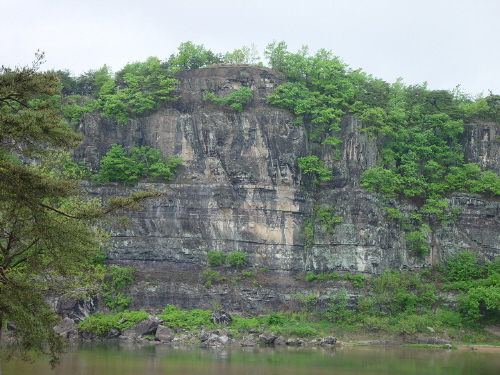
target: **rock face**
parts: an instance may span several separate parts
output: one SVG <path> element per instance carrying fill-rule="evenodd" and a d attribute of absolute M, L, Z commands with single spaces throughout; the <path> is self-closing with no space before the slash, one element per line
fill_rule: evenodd
<path fill-rule="evenodd" d="M 400 226 L 384 217 L 378 194 L 366 192 L 359 184 L 359 178 L 364 171 L 375 166 L 377 155 L 376 142 L 360 131 L 364 125 L 356 117 L 346 116 L 341 123 L 339 154 L 308 137 L 308 126 L 295 124 L 291 113 L 269 106 L 265 98 L 284 80 L 278 73 L 262 68 L 247 66 L 231 66 L 179 72 L 176 93 L 180 98 L 148 117 L 130 120 L 125 126 L 91 113 L 85 116 L 78 129 L 86 138 L 75 154 L 76 161 L 85 161 L 95 171 L 99 160 L 114 142 L 128 147 L 143 145 L 159 148 L 166 155 L 182 158 L 183 162 L 174 181 L 168 184 L 152 184 L 165 195 L 148 203 L 144 210 L 130 213 L 131 227 L 113 233 L 108 257 L 112 262 L 129 264 L 148 269 L 180 269 L 192 267 L 206 267 L 206 253 L 213 250 L 226 252 L 243 251 L 251 268 L 266 268 L 277 272 L 324 271 L 328 270 L 379 273 L 388 268 L 414 268 L 425 267 L 458 251 L 478 251 L 483 260 L 490 260 L 499 254 L 499 202 L 465 194 L 457 194 L 449 198 L 450 206 L 459 208 L 461 213 L 456 220 L 443 227 L 436 227 L 428 239 L 431 250 L 425 258 L 415 257 L 407 247 Z M 468 125 L 463 138 L 466 160 L 500 173 L 500 144 L 494 141 L 498 131 L 492 124 Z M 344 218 L 331 235 L 317 231 L 313 246 L 305 249 L 301 231 L 303 223 L 320 203 L 336 208 L 335 214 Z M 204 102 L 202 98 L 206 90 L 222 97 L 243 86 L 249 87 L 254 93 L 253 101 L 240 113 Z M 297 158 L 317 154 L 333 172 L 333 180 L 322 183 L 320 190 L 313 185 L 309 176 L 301 174 L 297 166 Z M 128 189 L 117 185 L 97 187 L 87 186 L 88 193 L 102 196 L 127 193 Z M 413 212 L 413 205 L 402 202 L 399 209 Z M 178 281 L 176 288 L 189 288 Z"/>

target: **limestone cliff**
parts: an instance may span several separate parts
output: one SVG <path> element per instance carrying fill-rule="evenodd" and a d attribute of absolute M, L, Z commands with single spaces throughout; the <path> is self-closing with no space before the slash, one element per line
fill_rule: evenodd
<path fill-rule="evenodd" d="M 95 170 L 99 159 L 113 143 L 129 146 L 144 145 L 160 148 L 164 154 L 184 159 L 174 182 L 154 186 L 165 193 L 164 197 L 151 201 L 143 211 L 130 213 L 131 228 L 113 233 L 108 258 L 114 262 L 131 263 L 145 269 L 180 269 L 206 266 L 206 253 L 211 250 L 245 252 L 250 267 L 268 269 L 276 272 L 323 271 L 328 270 L 378 273 L 387 268 L 425 267 L 456 251 L 477 250 L 484 261 L 499 255 L 499 202 L 465 194 L 456 194 L 450 198 L 451 205 L 460 208 L 458 219 L 443 227 L 438 226 L 428 239 L 432 250 L 426 258 L 416 257 L 408 250 L 400 226 L 384 217 L 378 194 L 366 192 L 359 184 L 359 177 L 364 170 L 375 166 L 377 155 L 377 143 L 359 130 L 364 126 L 356 117 L 345 116 L 341 124 L 339 154 L 309 139 L 307 126 L 295 124 L 291 113 L 269 106 L 265 97 L 284 80 L 278 73 L 263 68 L 248 66 L 225 66 L 180 72 L 177 76 L 179 83 L 175 94 L 181 97 L 150 116 L 131 120 L 125 126 L 94 114 L 86 114 L 78 129 L 86 138 L 75 154 L 77 161 L 84 161 Z M 500 144 L 494 141 L 498 131 L 497 127 L 487 124 L 468 125 L 462 139 L 467 160 L 500 174 Z M 306 249 L 300 233 L 303 222 L 311 215 L 314 205 L 327 204 L 337 209 L 336 214 L 344 218 L 332 235 L 317 235 L 313 246 Z M 253 89 L 253 102 L 241 114 L 206 103 L 202 99 L 205 89 L 221 97 L 243 86 Z M 312 154 L 320 155 L 327 167 L 333 171 L 333 179 L 316 188 L 297 168 L 297 158 Z M 100 195 L 123 194 L 127 188 L 115 185 L 87 188 L 91 193 Z M 415 209 L 409 203 L 401 202 L 401 209 L 409 211 Z M 177 293 L 181 296 L 183 286 L 179 284 Z"/>

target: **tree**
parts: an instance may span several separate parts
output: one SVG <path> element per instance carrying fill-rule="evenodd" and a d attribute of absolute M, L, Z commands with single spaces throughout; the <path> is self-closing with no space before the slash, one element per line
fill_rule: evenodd
<path fill-rule="evenodd" d="M 187 42 L 181 43 L 178 49 L 178 54 L 172 56 L 168 61 L 173 71 L 197 69 L 207 65 L 218 63 L 222 62 L 222 57 L 213 53 L 211 50 L 207 50 L 203 45 L 197 45 L 188 40 Z"/>
<path fill-rule="evenodd" d="M 0 339 L 4 323 L 10 321 L 17 328 L 12 332 L 13 342 L 6 351 L 10 355 L 17 351 L 22 359 L 30 359 L 29 351 L 51 355 L 51 365 L 57 362 L 58 354 L 62 352 L 64 341 L 52 330 L 58 319 L 44 298 L 44 291 L 56 287 L 61 291 L 83 285 L 105 236 L 96 221 L 108 213 L 137 206 L 138 202 L 155 194 L 154 192 L 140 192 L 128 197 L 112 197 L 104 205 L 94 200 L 83 200 L 78 189 L 79 181 L 68 175 L 57 160 L 56 152 L 76 147 L 81 139 L 59 116 L 57 109 L 51 103 L 51 96 L 59 93 L 60 81 L 54 72 L 38 72 L 43 60 L 43 54 L 37 53 L 32 66 L 9 68 L 2 66 L 0 70 Z"/>
<path fill-rule="evenodd" d="M 259 60 L 259 55 L 256 47 L 253 43 L 250 47 L 244 46 L 240 49 L 236 49 L 232 52 L 228 52 L 225 54 L 223 59 L 225 63 L 238 64 L 257 64 Z"/>

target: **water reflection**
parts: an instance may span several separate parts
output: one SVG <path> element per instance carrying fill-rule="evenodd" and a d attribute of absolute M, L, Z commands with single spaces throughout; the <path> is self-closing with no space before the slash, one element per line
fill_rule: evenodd
<path fill-rule="evenodd" d="M 140 345 L 121 343 L 81 343 L 70 347 L 68 351 L 61 359 L 61 365 L 54 370 L 50 370 L 46 359 L 42 358 L 32 365 L 16 361 L 3 364 L 4 375 L 142 375 L 180 374 L 185 375 L 258 375 L 262 374 L 291 375 L 353 375 L 357 374 L 376 375 L 451 374 L 456 375 L 465 374 L 498 375 L 500 371 L 500 354 L 440 349 L 391 348 L 387 347 L 350 347 L 329 349 L 319 348 L 292 348 L 288 347 L 276 349 L 266 348 L 195 348 L 175 347 L 164 345 Z"/>

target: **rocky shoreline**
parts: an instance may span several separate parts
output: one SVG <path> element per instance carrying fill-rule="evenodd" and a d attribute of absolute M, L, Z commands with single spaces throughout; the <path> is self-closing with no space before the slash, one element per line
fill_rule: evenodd
<path fill-rule="evenodd" d="M 286 338 L 269 330 L 269 326 L 263 325 L 251 329 L 237 330 L 227 327 L 208 330 L 204 326 L 191 330 L 179 328 L 173 329 L 162 324 L 162 320 L 155 316 L 150 315 L 147 319 L 141 321 L 135 325 L 122 331 L 113 328 L 108 332 L 101 334 L 79 331 L 76 323 L 71 318 L 65 318 L 54 328 L 56 332 L 71 342 L 86 341 L 100 342 L 105 341 L 116 341 L 149 344 L 160 344 L 186 346 L 215 347 L 326 347 L 332 348 L 346 346 L 362 345 L 379 346 L 425 345 L 447 348 L 456 348 L 457 344 L 436 336 L 431 337 L 421 336 L 373 339 L 350 341 L 341 341 L 333 336 L 303 338 L 303 337 Z M 367 333 L 366 338 L 373 336 Z"/>

